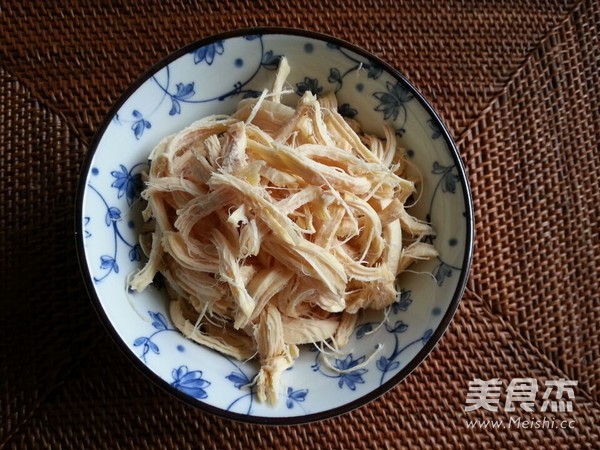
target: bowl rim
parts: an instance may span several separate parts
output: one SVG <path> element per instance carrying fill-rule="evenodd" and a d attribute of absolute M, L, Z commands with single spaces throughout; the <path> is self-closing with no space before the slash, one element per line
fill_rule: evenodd
<path fill-rule="evenodd" d="M 466 288 L 473 256 L 474 240 L 474 215 L 472 195 L 466 171 L 457 146 L 449 131 L 439 115 L 422 94 L 400 71 L 376 55 L 350 42 L 325 33 L 299 28 L 277 27 L 248 27 L 214 34 L 194 41 L 172 52 L 155 63 L 126 88 L 109 110 L 94 135 L 82 164 L 77 184 L 74 231 L 78 263 L 88 295 L 96 312 L 112 340 L 131 363 L 147 378 L 163 390 L 186 404 L 217 416 L 244 423 L 268 425 L 296 425 L 310 423 L 332 418 L 345 414 L 370 403 L 398 385 L 422 363 L 435 347 L 448 328 Z M 91 281 L 92 277 L 87 264 L 84 240 L 83 217 L 84 198 L 90 167 L 99 145 L 112 119 L 122 106 L 152 75 L 172 62 L 196 49 L 224 40 L 249 35 L 284 35 L 309 38 L 340 46 L 376 63 L 411 91 L 415 98 L 440 127 L 442 136 L 454 163 L 462 186 L 466 223 L 466 246 L 458 282 L 446 312 L 431 336 L 410 362 L 386 382 L 356 399 L 343 405 L 322 411 L 298 416 L 276 417 L 247 415 L 228 411 L 192 398 L 175 388 L 145 365 L 130 349 L 110 320 Z"/>

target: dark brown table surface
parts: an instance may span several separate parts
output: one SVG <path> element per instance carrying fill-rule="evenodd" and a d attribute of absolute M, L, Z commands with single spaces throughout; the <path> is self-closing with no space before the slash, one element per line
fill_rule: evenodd
<path fill-rule="evenodd" d="M 0 445 L 9 448 L 217 448 L 480 448 L 600 448 L 600 23 L 600 4 L 597 0 L 413 1 L 313 1 L 155 2 L 141 0 L 105 2 L 0 2 Z M 94 133 L 113 102 L 149 66 L 185 44 L 221 31 L 261 25 L 303 28 L 328 33 L 368 49 L 402 71 L 436 107 L 456 139 L 469 174 L 475 204 L 476 244 L 470 284 L 449 330 L 431 355 L 402 384 L 367 406 L 332 420 L 303 426 L 267 427 L 229 422 L 180 403 L 147 380 L 119 353 L 96 317 L 78 272 L 73 233 L 75 193 L 80 167 Z M 518 377 L 545 381 L 564 379 L 577 381 L 572 412 L 541 412 L 541 391 L 534 411 L 464 411 L 470 380 L 500 378 L 505 385 Z M 573 420 L 573 428 L 468 428 L 466 419 L 508 420 L 512 417 L 533 420 Z"/>

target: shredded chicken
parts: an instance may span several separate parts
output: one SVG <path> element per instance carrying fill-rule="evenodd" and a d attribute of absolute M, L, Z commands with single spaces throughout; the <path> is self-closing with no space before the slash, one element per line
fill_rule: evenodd
<path fill-rule="evenodd" d="M 298 357 L 298 345 L 324 343 L 338 349 L 346 344 L 363 309 L 384 309 L 396 301 L 395 277 L 415 260 L 436 257 L 435 248 L 422 239 L 434 233 L 429 225 L 409 215 L 404 203 L 416 190 L 416 180 L 409 177 L 403 149 L 399 148 L 392 127 L 385 126 L 385 139 L 359 132 L 356 120 L 349 124 L 337 111 L 337 100 L 331 93 L 319 100 L 309 90 L 302 96 L 295 109 L 280 102 L 289 67 L 284 58 L 270 93 L 265 89 L 259 99 L 244 99 L 232 116 L 210 116 L 165 139 L 151 152 L 151 166 L 142 195 L 148 204 L 143 217 L 149 222 L 148 233 L 141 238 L 148 262 L 131 280 L 130 287 L 141 292 L 159 272 L 164 276 L 171 301 L 170 312 L 173 323 L 187 338 L 242 361 L 257 356 L 261 367 L 255 387 L 258 400 L 276 403 L 279 377 Z"/>

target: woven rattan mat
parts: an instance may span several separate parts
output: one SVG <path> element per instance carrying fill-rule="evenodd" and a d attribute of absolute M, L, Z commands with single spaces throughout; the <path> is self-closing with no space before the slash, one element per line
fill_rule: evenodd
<path fill-rule="evenodd" d="M 137 2 L 90 2 L 50 6 L 46 3 L 0 2 L 0 442 L 8 448 L 399 448 L 403 447 L 600 448 L 600 205 L 600 4 L 596 1 L 371 1 L 249 2 Z M 296 427 L 263 427 L 233 423 L 182 405 L 149 382 L 125 360 L 103 330 L 88 300 L 79 275 L 72 236 L 74 193 L 80 166 L 93 133 L 114 100 L 148 66 L 186 43 L 221 31 L 258 25 L 299 27 L 328 33 L 367 48 L 403 71 L 439 111 L 457 139 L 468 171 L 475 201 L 476 249 L 470 285 L 448 332 L 427 360 L 402 384 L 369 405 L 333 420 Z M 561 379 L 578 380 L 572 413 L 512 412 L 531 421 L 553 418 L 575 420 L 573 429 L 467 427 L 466 419 L 507 419 L 510 415 L 501 407 L 497 413 L 464 410 L 470 380 L 498 378 L 506 383 L 520 376 L 542 382 Z"/>

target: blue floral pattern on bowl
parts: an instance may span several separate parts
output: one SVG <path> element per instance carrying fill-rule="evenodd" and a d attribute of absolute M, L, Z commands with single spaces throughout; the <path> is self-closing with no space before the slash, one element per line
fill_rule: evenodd
<path fill-rule="evenodd" d="M 462 164 L 451 139 L 434 112 L 399 74 L 363 51 L 341 41 L 309 33 L 259 30 L 254 34 L 232 33 L 189 46 L 167 59 L 157 71 L 140 81 L 130 95 L 119 102 L 103 127 L 87 161 L 81 183 L 79 242 L 83 268 L 95 304 L 112 332 L 134 362 L 149 371 L 176 395 L 199 407 L 210 406 L 210 410 L 240 420 L 277 423 L 300 423 L 345 412 L 350 404 L 369 401 L 396 384 L 425 357 L 446 328 L 462 294 L 469 266 L 472 242 L 472 206 Z M 312 346 L 304 347 L 294 366 L 283 374 L 278 406 L 270 407 L 256 401 L 253 383 L 258 367 L 255 361 L 240 362 L 186 340 L 169 321 L 167 292 L 156 285 L 139 294 L 126 291 L 128 277 L 144 265 L 137 237 L 142 226 L 140 192 L 149 153 L 162 138 L 207 115 L 232 112 L 241 98 L 256 97 L 271 84 L 282 54 L 286 56 L 293 70 L 288 80 L 293 92 L 285 100 L 292 103 L 308 90 L 316 94 L 336 92 L 341 115 L 358 120 L 368 132 L 381 134 L 384 121 L 392 125 L 412 164 L 419 168 L 424 180 L 419 202 L 411 209 L 414 214 L 432 223 L 437 235 L 429 239 L 439 251 L 439 259 L 414 266 L 414 272 L 401 275 L 398 281 L 402 289 L 387 313 L 366 313 L 357 326 L 345 353 L 334 356 Z"/>

